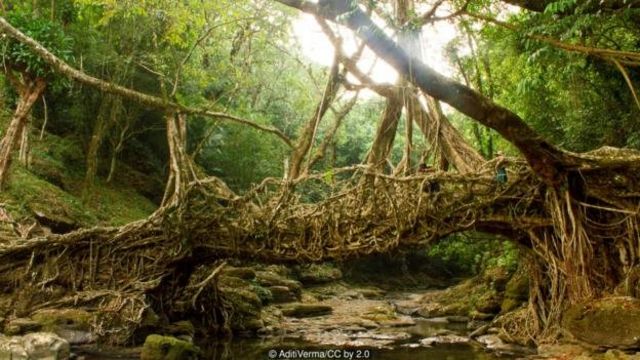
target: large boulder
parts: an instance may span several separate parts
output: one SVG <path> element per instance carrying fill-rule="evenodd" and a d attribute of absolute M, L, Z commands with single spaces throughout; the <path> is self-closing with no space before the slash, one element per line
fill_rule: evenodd
<path fill-rule="evenodd" d="M 147 337 L 143 346 L 140 358 L 142 360 L 194 360 L 198 359 L 199 349 L 194 345 L 192 343 L 168 336 L 163 336 L 154 334 Z"/>
<path fill-rule="evenodd" d="M 609 297 L 570 306 L 564 314 L 562 322 L 563 327 L 577 339 L 590 344 L 605 347 L 627 349 L 640 347 L 640 300 L 630 297 Z"/>
<path fill-rule="evenodd" d="M 68 342 L 55 334 L 40 332 L 38 333 L 32 333 L 22 336 L 7 337 L 0 335 L 0 359 L 21 360 L 65 360 L 70 358 L 70 346 Z"/>

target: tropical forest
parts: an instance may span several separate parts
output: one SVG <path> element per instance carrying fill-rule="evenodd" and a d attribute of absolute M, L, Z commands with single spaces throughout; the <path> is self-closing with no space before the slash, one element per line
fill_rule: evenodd
<path fill-rule="evenodd" d="M 0 360 L 67 360 L 440 359 L 449 360 L 542 359 L 640 360 L 640 0 L 0 0 Z"/>

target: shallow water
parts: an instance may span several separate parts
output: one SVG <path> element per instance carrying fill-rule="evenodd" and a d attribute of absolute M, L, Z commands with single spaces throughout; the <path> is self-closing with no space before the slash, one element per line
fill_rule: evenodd
<path fill-rule="evenodd" d="M 213 360 L 227 360 L 280 359 L 294 360 L 301 359 L 357 359 L 400 360 L 428 359 L 440 360 L 479 360 L 514 359 L 518 357 L 501 356 L 488 352 L 476 345 L 458 344 L 445 344 L 427 348 L 423 347 L 411 348 L 402 345 L 391 349 L 346 348 L 321 346 L 290 339 L 238 339 L 230 341 L 221 341 L 215 344 L 201 344 L 201 348 L 205 348 L 202 359 Z M 130 360 L 139 359 L 139 349 L 98 349 L 93 348 L 74 349 L 77 355 L 84 356 L 86 360 Z M 308 352 L 306 357 L 297 357 L 296 352 L 300 350 Z M 276 351 L 276 356 L 270 356 L 270 351 Z"/>
<path fill-rule="evenodd" d="M 319 354 L 314 358 L 323 358 L 346 359 L 406 360 L 424 359 L 445 360 L 482 360 L 505 359 L 513 359 L 517 357 L 499 357 L 495 354 L 487 352 L 480 347 L 464 344 L 452 344 L 440 345 L 428 348 L 422 347 L 412 348 L 401 346 L 391 349 L 346 348 L 319 346 L 298 341 L 288 341 L 276 344 L 254 340 L 238 340 L 225 345 L 210 349 L 204 358 L 215 360 L 275 359 L 309 359 L 313 357 L 296 357 L 296 350 L 305 350 L 312 354 Z M 275 351 L 279 356 L 271 357 L 269 351 Z"/>

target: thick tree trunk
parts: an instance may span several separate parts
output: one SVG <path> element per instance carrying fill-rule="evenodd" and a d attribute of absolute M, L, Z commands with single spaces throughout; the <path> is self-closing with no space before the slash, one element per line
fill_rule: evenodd
<path fill-rule="evenodd" d="M 30 164 L 30 155 L 29 134 L 29 114 L 21 131 L 20 139 L 19 154 L 18 158 L 20 162 L 26 168 L 28 168 Z"/>
<path fill-rule="evenodd" d="M 574 166 L 577 160 L 549 143 L 523 121 L 518 115 L 488 99 L 472 89 L 442 75 L 423 63 L 413 59 L 374 23 L 352 0 L 325 0 L 317 4 L 302 0 L 276 0 L 279 2 L 323 17 L 329 20 L 339 22 L 351 29 L 380 57 L 386 61 L 403 75 L 427 94 L 450 105 L 467 116 L 497 131 L 506 139 L 515 145 L 525 157 L 538 176 L 548 184 L 557 187 L 566 180 L 566 168 Z"/>
<path fill-rule="evenodd" d="M 187 140 L 186 133 L 186 115 L 169 111 L 165 115 L 167 140 L 169 149 L 169 174 L 162 203 L 162 207 L 177 205 L 184 194 L 189 183 L 193 178 L 189 176 L 190 168 L 189 164 L 190 159 L 186 151 Z"/>
<path fill-rule="evenodd" d="M 117 119 L 121 105 L 121 101 L 119 97 L 107 96 L 102 101 L 93 129 L 91 138 L 87 148 L 85 177 L 84 182 L 84 196 L 86 200 L 89 195 L 94 184 L 98 168 L 98 164 L 99 152 L 108 129 L 112 126 Z"/>
<path fill-rule="evenodd" d="M 7 22 L 5 18 L 0 15 L 0 31 L 28 47 L 39 56 L 56 71 L 70 79 L 99 90 L 104 93 L 111 94 L 128 99 L 140 104 L 154 108 L 170 111 L 178 111 L 185 114 L 189 114 L 198 115 L 221 119 L 249 126 L 259 130 L 271 133 L 277 136 L 289 146 L 292 146 L 290 139 L 279 129 L 258 124 L 252 121 L 228 114 L 224 113 L 211 111 L 207 109 L 191 108 L 154 96 L 146 94 L 93 77 L 81 71 L 70 66 L 33 39 L 27 36 Z"/>
<path fill-rule="evenodd" d="M 399 121 L 402 113 L 403 105 L 403 100 L 400 93 L 396 91 L 396 94 L 386 99 L 386 106 L 377 129 L 375 138 L 366 159 L 366 163 L 374 169 L 381 171 L 384 167 L 391 152 L 395 138 Z"/>
<path fill-rule="evenodd" d="M 15 111 L 10 123 L 0 144 L 0 189 L 4 188 L 8 175 L 12 153 L 25 129 L 29 114 L 34 104 L 44 91 L 46 87 L 46 80 L 39 78 L 32 81 L 27 80 L 27 84 L 22 84 L 21 88 L 17 89 L 19 94 L 19 100 Z"/>

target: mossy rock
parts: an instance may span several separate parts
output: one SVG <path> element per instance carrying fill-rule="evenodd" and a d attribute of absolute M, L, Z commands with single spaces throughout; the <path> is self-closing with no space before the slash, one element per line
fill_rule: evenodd
<path fill-rule="evenodd" d="M 477 311 L 482 313 L 497 314 L 501 309 L 502 298 L 496 293 L 491 291 L 492 292 L 488 292 L 480 294 L 476 301 L 474 303 L 474 307 Z"/>
<path fill-rule="evenodd" d="M 32 319 L 36 322 L 40 324 L 45 331 L 54 331 L 61 328 L 67 329 L 87 331 L 91 330 L 94 319 L 93 315 L 84 310 L 78 309 L 48 309 L 39 311 L 32 315 Z"/>
<path fill-rule="evenodd" d="M 640 347 L 640 300 L 629 297 L 609 297 L 574 305 L 568 308 L 563 317 L 562 326 L 577 339 L 590 344 L 605 347 L 627 349 Z"/>
<path fill-rule="evenodd" d="M 199 349 L 194 345 L 192 343 L 168 336 L 163 336 L 154 334 L 147 337 L 143 346 L 140 358 L 142 360 L 193 360 L 198 359 Z"/>
<path fill-rule="evenodd" d="M 509 280 L 511 275 L 508 270 L 500 266 L 496 266 L 486 269 L 482 277 L 483 277 L 484 282 L 492 288 L 498 291 L 504 291 Z"/>
<path fill-rule="evenodd" d="M 293 304 L 289 306 L 282 309 L 282 313 L 284 316 L 300 318 L 322 316 L 326 315 L 331 314 L 333 310 L 331 306 L 318 304 Z"/>
<path fill-rule="evenodd" d="M 289 288 L 296 296 L 300 296 L 302 291 L 302 286 L 300 282 L 286 278 L 279 274 L 274 272 L 266 271 L 257 271 L 256 274 L 256 282 L 260 285 L 264 287 L 275 286 L 285 286 Z"/>
<path fill-rule="evenodd" d="M 297 272 L 297 276 L 300 281 L 304 284 L 308 284 L 312 285 L 317 284 L 323 284 L 339 280 L 342 278 L 342 273 L 340 269 L 336 268 L 330 264 L 310 264 L 312 265 L 298 267 Z"/>
<path fill-rule="evenodd" d="M 529 279 L 527 275 L 524 271 L 519 271 L 507 282 L 505 290 L 505 297 L 513 299 L 518 300 L 524 301 L 528 299 L 529 295 Z"/>
<path fill-rule="evenodd" d="M 242 279 L 228 276 L 221 276 L 219 282 L 219 286 L 222 296 L 225 300 L 233 309 L 232 315 L 230 321 L 230 326 L 233 331 L 253 331 L 259 324 L 261 320 L 263 301 L 259 295 L 261 287 Z"/>
<path fill-rule="evenodd" d="M 245 286 L 239 287 L 235 287 L 221 286 L 220 288 L 223 298 L 230 303 L 235 312 L 257 315 L 259 314 L 262 307 L 262 301 L 255 292 L 252 291 L 251 284 L 247 283 L 246 288 Z"/>
<path fill-rule="evenodd" d="M 266 288 L 256 284 L 252 284 L 251 286 L 252 290 L 258 297 L 261 301 L 263 305 L 265 305 L 271 303 L 274 299 L 274 295 L 270 289 L 271 288 Z"/>
<path fill-rule="evenodd" d="M 290 290 L 288 287 L 282 286 L 271 286 L 267 289 L 272 293 L 272 301 L 275 303 L 283 303 L 297 301 L 298 299 Z"/>
<path fill-rule="evenodd" d="M 8 322 L 5 326 L 3 333 L 10 336 L 21 335 L 32 332 L 36 332 L 41 330 L 43 326 L 38 322 L 31 319 L 23 318 L 18 318 Z"/>
<path fill-rule="evenodd" d="M 523 301 L 508 297 L 505 297 L 502 302 L 500 306 L 500 312 L 504 314 L 512 311 L 522 306 L 524 303 Z"/>

